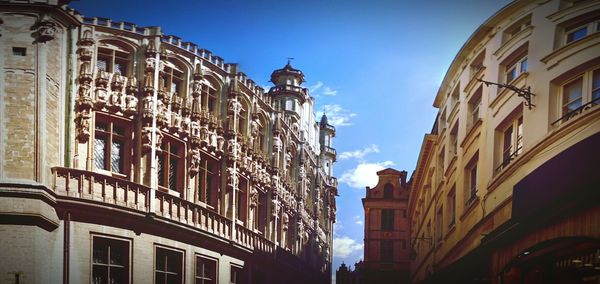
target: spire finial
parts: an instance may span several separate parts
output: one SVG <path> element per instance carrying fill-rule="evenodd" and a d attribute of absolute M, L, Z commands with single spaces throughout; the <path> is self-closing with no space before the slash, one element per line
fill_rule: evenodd
<path fill-rule="evenodd" d="M 295 58 L 291 57 L 287 57 L 287 65 L 290 65 L 292 60 Z"/>

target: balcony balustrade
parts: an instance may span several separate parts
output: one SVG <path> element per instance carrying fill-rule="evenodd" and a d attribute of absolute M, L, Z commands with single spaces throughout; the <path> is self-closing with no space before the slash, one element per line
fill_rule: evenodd
<path fill-rule="evenodd" d="M 274 256 L 275 250 L 275 244 L 261 235 L 248 228 L 238 225 L 234 227 L 232 220 L 200 205 L 156 189 L 154 200 L 150 200 L 152 189 L 146 186 L 118 178 L 94 172 L 76 169 L 60 167 L 52 167 L 53 179 L 52 190 L 59 196 L 75 198 L 103 203 L 109 206 L 114 206 L 139 212 L 143 214 L 152 213 L 159 217 L 168 219 L 175 222 L 192 227 L 220 238 L 228 240 L 254 252 Z M 151 211 L 150 202 L 154 202 L 154 212 Z"/>

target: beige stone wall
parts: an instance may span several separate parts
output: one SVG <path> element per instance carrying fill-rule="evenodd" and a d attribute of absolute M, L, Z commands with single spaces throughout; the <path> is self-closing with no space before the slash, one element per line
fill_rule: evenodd
<path fill-rule="evenodd" d="M 480 244 L 482 237 L 510 219 L 512 191 L 515 184 L 545 162 L 583 139 L 600 132 L 600 108 L 595 106 L 565 122 L 552 124 L 561 116 L 561 85 L 585 72 L 598 69 L 600 61 L 600 34 L 595 30 L 584 38 L 569 44 L 565 43 L 565 27 L 585 21 L 592 13 L 598 15 L 600 8 L 598 1 L 585 1 L 572 6 L 566 1 L 548 1 L 540 4 L 533 1 L 517 1 L 484 23 L 465 44 L 450 67 L 435 99 L 434 106 L 438 108 L 440 119 L 436 122 L 435 143 L 427 156 L 420 158 L 424 172 L 414 184 L 420 185 L 410 190 L 415 196 L 411 197 L 412 237 L 417 255 L 412 267 L 412 276 L 415 281 L 463 256 Z M 528 62 L 527 70 L 509 84 L 520 88 L 531 87 L 533 107 L 529 109 L 524 99 L 512 91 L 478 82 L 476 78 L 504 84 L 507 64 L 524 46 L 528 47 L 526 51 Z M 514 119 L 523 115 L 523 150 L 503 168 L 502 163 L 503 132 Z M 472 203 L 468 203 L 468 170 L 475 156 L 477 160 L 477 199 Z M 470 122 L 471 101 L 481 87 L 481 102 L 479 108 L 480 123 Z M 447 219 L 448 195 L 453 187 L 456 193 L 455 223 L 452 227 Z M 530 25 L 526 25 L 509 40 L 506 32 L 530 14 Z M 437 213 L 441 207 L 443 212 L 440 241 L 435 240 Z M 485 68 L 476 75 L 470 68 L 481 53 L 485 54 L 481 63 Z M 456 156 L 449 152 L 453 142 L 452 129 L 455 125 L 458 129 L 456 135 L 457 147 Z M 458 101 L 452 97 L 452 92 L 458 88 Z"/>
<path fill-rule="evenodd" d="M 33 43 L 34 39 L 30 36 L 31 32 L 30 28 L 35 22 L 36 18 L 31 16 L 0 14 L 3 21 L 1 46 L 3 57 L 3 63 L 1 76 L 3 77 L 2 94 L 4 105 L 2 109 L 0 147 L 2 147 L 2 179 L 23 179 L 34 180 L 36 176 L 35 171 L 35 143 L 37 137 L 35 133 L 36 117 L 36 92 L 35 88 L 36 80 L 36 48 Z M 26 56 L 13 56 L 13 47 L 21 47 L 26 48 Z"/>

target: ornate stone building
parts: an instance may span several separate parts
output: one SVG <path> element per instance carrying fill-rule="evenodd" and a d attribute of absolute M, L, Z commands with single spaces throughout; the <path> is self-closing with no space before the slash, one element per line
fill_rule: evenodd
<path fill-rule="evenodd" d="M 410 189 L 409 213 L 411 222 L 412 257 L 411 278 L 413 283 L 598 283 L 600 279 L 600 179 L 598 174 L 600 155 L 600 1 L 551 0 L 537 1 L 513 1 L 484 22 L 465 43 L 452 62 L 433 103 L 439 111 L 431 133 L 425 135 Z"/>
<path fill-rule="evenodd" d="M 324 115 L 318 122 L 314 115 L 314 100 L 303 86 L 304 74 L 289 64 L 271 74 L 272 87 L 266 92 L 232 64 L 206 50 L 175 36 L 162 34 L 160 27 L 144 27 L 103 18 L 87 18 L 67 7 L 68 1 L 54 0 L 28 2 L 18 1 L 0 1 L 0 246 L 0 276 L 8 283 L 329 283 L 331 275 L 332 226 L 335 219 L 337 182 L 331 171 L 337 154 L 331 143 L 336 131 Z"/>

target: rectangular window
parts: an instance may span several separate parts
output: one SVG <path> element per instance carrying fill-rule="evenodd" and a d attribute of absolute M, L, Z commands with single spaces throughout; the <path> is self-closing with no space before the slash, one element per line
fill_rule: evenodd
<path fill-rule="evenodd" d="M 168 284 L 183 283 L 183 257 L 184 255 L 182 251 L 173 250 L 160 247 L 155 247 L 156 258 L 155 259 L 155 284 Z"/>
<path fill-rule="evenodd" d="M 383 262 L 389 263 L 393 261 L 393 240 L 382 240 L 380 243 L 380 261 Z"/>
<path fill-rule="evenodd" d="M 578 108 L 582 105 L 582 93 L 583 95 L 582 89 L 583 81 L 581 77 L 569 83 L 563 87 L 563 113 L 567 113 L 574 110 Z"/>
<path fill-rule="evenodd" d="M 394 210 L 392 209 L 381 209 L 381 230 L 386 231 L 393 231 L 394 229 Z"/>
<path fill-rule="evenodd" d="M 480 108 L 482 93 L 482 86 L 480 86 L 473 94 L 469 100 L 468 105 L 468 129 L 471 129 L 480 118 Z"/>
<path fill-rule="evenodd" d="M 450 228 L 454 226 L 455 222 L 456 195 L 455 191 L 455 186 L 453 186 L 449 193 L 447 197 L 447 205 L 448 210 L 447 214 L 448 218 L 448 227 Z"/>
<path fill-rule="evenodd" d="M 243 271 L 241 267 L 235 266 L 231 266 L 230 269 L 230 283 L 233 284 L 240 284 L 245 283 L 243 275 Z"/>
<path fill-rule="evenodd" d="M 529 15 L 519 20 L 510 26 L 504 31 L 503 36 L 503 43 L 507 42 L 508 41 L 513 38 L 522 31 L 531 26 L 531 15 Z"/>
<path fill-rule="evenodd" d="M 216 260 L 199 256 L 196 256 L 195 280 L 195 284 L 213 284 L 217 283 L 217 262 Z"/>
<path fill-rule="evenodd" d="M 183 146 L 179 143 L 173 140 L 163 139 L 162 146 L 162 150 L 158 157 L 158 162 L 157 166 L 158 174 L 158 181 L 160 186 L 175 191 L 179 191 L 178 189 L 183 187 L 183 162 L 184 158 L 183 153 Z"/>
<path fill-rule="evenodd" d="M 217 180 L 216 174 L 217 176 L 218 174 L 216 166 L 216 162 L 208 157 L 202 156 L 200 163 L 200 170 L 198 174 L 198 187 L 199 201 L 203 202 L 211 206 L 216 207 L 216 194 L 217 190 L 215 181 Z"/>
<path fill-rule="evenodd" d="M 22 47 L 12 47 L 12 51 L 14 56 L 26 56 L 26 48 Z"/>
<path fill-rule="evenodd" d="M 457 155 L 458 145 L 458 141 L 457 139 L 459 124 L 457 121 L 452 128 L 450 132 L 449 141 L 449 154 L 450 158 L 451 158 Z"/>
<path fill-rule="evenodd" d="M 100 115 L 97 119 L 95 126 L 95 135 L 93 151 L 94 168 L 122 174 L 126 174 L 125 164 L 128 159 L 129 143 L 130 140 L 129 129 L 120 126 L 114 122 L 107 119 L 101 118 Z"/>
<path fill-rule="evenodd" d="M 513 160 L 522 153 L 523 125 L 523 116 L 521 115 L 516 118 L 510 121 L 506 127 L 502 132 L 502 159 L 501 164 L 496 170 L 501 170 L 507 166 Z"/>
<path fill-rule="evenodd" d="M 567 36 L 566 41 L 567 44 L 580 39 L 584 37 L 588 34 L 588 27 L 586 26 L 582 26 L 584 27 L 579 27 L 567 32 Z"/>
<path fill-rule="evenodd" d="M 564 122 L 599 104 L 600 102 L 600 69 L 593 70 L 589 70 L 577 77 L 568 81 L 560 87 L 560 96 L 561 96 L 559 100 L 560 104 L 561 117 L 556 121 L 551 124 L 555 124 L 560 121 Z"/>
<path fill-rule="evenodd" d="M 169 62 L 167 67 L 165 67 L 163 72 L 161 72 L 163 81 L 162 85 L 164 89 L 171 95 L 176 93 L 181 95 L 183 90 L 181 87 L 183 83 L 183 72 L 177 69 L 174 65 Z"/>
<path fill-rule="evenodd" d="M 527 57 L 521 57 L 521 58 L 511 65 L 507 66 L 505 74 L 505 83 L 509 83 L 516 79 L 520 74 L 527 72 L 527 70 L 528 62 Z"/>
<path fill-rule="evenodd" d="M 471 160 L 465 169 L 465 186 L 466 190 L 465 193 L 465 197 L 466 204 L 471 204 L 477 197 L 476 192 L 477 194 L 477 171 L 478 155 L 476 154 Z"/>
<path fill-rule="evenodd" d="M 118 73 L 124 76 L 128 76 L 128 68 L 130 61 L 130 53 L 114 49 L 113 48 L 119 48 L 115 46 L 111 48 L 98 48 L 98 52 L 96 60 L 96 66 L 97 70 L 103 70 L 110 73 Z"/>
<path fill-rule="evenodd" d="M 117 284 L 130 283 L 130 242 L 128 241 L 105 237 L 93 236 L 92 239 L 92 284 L 114 283 Z"/>

